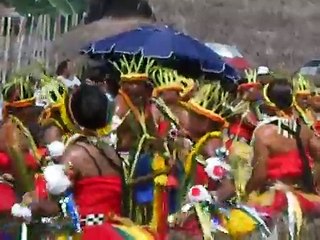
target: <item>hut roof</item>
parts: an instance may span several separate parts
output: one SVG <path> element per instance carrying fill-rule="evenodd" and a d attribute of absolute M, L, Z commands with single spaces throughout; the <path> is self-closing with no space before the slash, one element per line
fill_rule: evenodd
<path fill-rule="evenodd" d="M 61 56 L 68 58 L 73 58 L 79 55 L 79 50 L 84 47 L 91 42 L 106 37 L 118 34 L 124 31 L 127 31 L 146 24 L 152 24 L 152 21 L 144 18 L 133 17 L 131 18 L 120 18 L 122 19 L 114 18 L 104 18 L 86 25 L 79 25 L 72 30 L 64 34 L 60 37 L 55 40 L 52 44 L 52 49 L 53 53 L 57 53 Z"/>

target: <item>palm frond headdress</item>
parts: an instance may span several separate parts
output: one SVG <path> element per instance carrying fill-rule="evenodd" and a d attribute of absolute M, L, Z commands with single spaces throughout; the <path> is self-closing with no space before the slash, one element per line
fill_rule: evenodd
<path fill-rule="evenodd" d="M 257 80 L 257 71 L 255 70 L 245 70 L 245 77 L 247 81 L 246 83 L 243 83 L 238 86 L 238 91 L 244 91 L 248 90 L 252 88 L 260 87 L 261 85 Z"/>
<path fill-rule="evenodd" d="M 121 75 L 120 77 L 122 82 L 131 82 L 144 81 L 148 81 L 149 79 L 149 74 L 151 69 L 155 64 L 155 60 L 153 60 L 149 58 L 145 58 L 142 56 L 133 56 L 131 60 L 127 60 L 129 58 L 124 55 L 118 62 L 114 62 L 112 63 L 115 68 L 119 71 Z"/>
<path fill-rule="evenodd" d="M 55 78 L 53 78 L 43 75 L 41 80 L 41 84 L 40 93 L 41 97 L 47 104 L 44 109 L 39 118 L 38 122 L 42 125 L 47 125 L 52 123 L 64 131 L 73 129 L 74 125 L 69 121 L 69 119 L 66 115 L 65 100 L 67 96 L 67 89 L 62 82 Z"/>
<path fill-rule="evenodd" d="M 30 76 L 16 76 L 12 78 L 2 86 L 2 91 L 5 102 L 5 106 L 10 107 L 15 107 L 17 108 L 30 106 L 34 105 L 35 101 L 34 94 L 34 90 L 33 85 L 30 79 Z"/>
<path fill-rule="evenodd" d="M 188 93 L 194 89 L 195 84 L 193 80 L 189 78 L 186 78 L 178 74 L 178 72 L 174 70 L 160 67 L 156 66 L 151 69 L 150 75 L 152 79 L 152 82 L 154 86 L 153 93 L 153 97 L 158 97 L 162 92 L 167 91 L 173 90 L 178 91 L 181 97 L 185 97 Z"/>
<path fill-rule="evenodd" d="M 5 107 L 22 108 L 27 107 L 34 106 L 36 101 L 35 94 L 36 86 L 38 81 L 35 79 L 39 79 L 39 76 L 41 76 L 45 70 L 43 65 L 38 62 L 27 66 L 12 74 L 8 81 L 2 87 L 2 92 L 5 102 Z"/>
<path fill-rule="evenodd" d="M 227 118 L 234 114 L 239 114 L 240 112 L 245 110 L 244 105 L 239 103 L 235 104 L 228 92 L 224 91 L 219 83 L 204 83 L 199 86 L 199 89 L 191 99 L 187 102 L 180 102 L 184 107 L 198 114 L 206 117 L 210 119 L 214 122 L 221 124 L 221 126 L 225 126 L 227 123 L 226 118 Z"/>
<path fill-rule="evenodd" d="M 309 80 L 302 75 L 300 74 L 295 78 L 294 78 L 292 82 L 293 86 L 294 94 L 297 95 L 307 95 L 311 94 L 311 85 Z"/>

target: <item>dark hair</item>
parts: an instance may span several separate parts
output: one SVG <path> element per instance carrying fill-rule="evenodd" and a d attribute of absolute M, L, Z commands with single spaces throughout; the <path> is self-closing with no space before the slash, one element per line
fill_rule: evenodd
<path fill-rule="evenodd" d="M 59 63 L 59 64 L 56 71 L 56 75 L 58 75 L 58 76 L 63 74 L 64 70 L 68 67 L 68 63 L 71 61 L 68 59 L 67 59 L 63 61 Z"/>
<path fill-rule="evenodd" d="M 91 86 L 86 84 L 81 84 L 79 88 L 72 94 L 70 105 L 73 116 L 76 121 L 79 125 L 88 129 L 95 130 L 104 127 L 107 123 L 107 116 L 109 108 L 109 102 L 107 96 L 101 91 L 99 87 L 95 86 Z"/>
<path fill-rule="evenodd" d="M 292 86 L 288 81 L 287 79 L 275 79 L 275 80 L 271 82 L 268 86 L 268 88 L 266 94 L 270 101 L 276 105 L 278 109 L 283 110 L 287 110 L 292 106 L 293 100 L 293 91 Z"/>
<path fill-rule="evenodd" d="M 34 122 L 30 123 L 27 126 L 35 143 L 37 146 L 38 148 L 41 143 L 43 138 L 44 131 L 44 128 L 39 124 Z"/>
<path fill-rule="evenodd" d="M 120 73 L 113 67 L 106 64 L 100 66 L 92 67 L 87 68 L 85 75 L 85 78 L 89 79 L 94 82 L 99 83 L 106 82 L 108 87 L 108 92 L 115 97 L 117 95 L 120 88 L 119 81 L 120 83 Z"/>

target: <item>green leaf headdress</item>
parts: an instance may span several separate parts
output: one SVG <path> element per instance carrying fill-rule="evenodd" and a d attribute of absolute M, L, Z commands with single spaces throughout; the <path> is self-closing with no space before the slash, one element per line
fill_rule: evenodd
<path fill-rule="evenodd" d="M 121 81 L 123 82 L 127 82 L 148 81 L 149 79 L 149 75 L 151 68 L 155 65 L 155 61 L 149 58 L 145 58 L 142 56 L 133 56 L 130 61 L 125 55 L 118 61 L 120 62 L 113 62 L 113 66 L 120 72 L 121 76 Z"/>
<path fill-rule="evenodd" d="M 46 101 L 48 105 L 47 105 L 42 113 L 39 118 L 39 123 L 43 125 L 53 123 L 62 130 L 64 130 L 75 127 L 65 118 L 65 114 L 63 114 L 64 104 L 64 100 L 67 94 L 67 90 L 63 83 L 55 78 L 50 77 L 45 75 L 43 75 L 41 79 L 40 94 L 42 99 Z"/>
<path fill-rule="evenodd" d="M 10 79 L 7 83 L 3 85 L 2 90 L 3 95 L 5 102 L 4 100 L 3 112 L 4 110 L 4 115 L 7 115 L 8 108 L 23 108 L 32 106 L 35 104 L 34 89 L 34 85 L 31 80 L 31 76 L 14 76 L 14 77 Z"/>
<path fill-rule="evenodd" d="M 152 68 L 150 73 L 154 87 L 153 92 L 153 97 L 158 97 L 161 93 L 161 92 L 173 90 L 178 91 L 181 97 L 185 97 L 188 93 L 194 89 L 195 84 L 193 80 L 189 78 L 186 78 L 178 74 L 177 71 L 170 69 L 159 67 L 157 66 Z"/>
<path fill-rule="evenodd" d="M 245 77 L 247 80 L 247 82 L 245 83 L 240 84 L 238 87 L 238 91 L 242 92 L 248 90 L 252 88 L 255 88 L 261 86 L 261 85 L 257 80 L 257 72 L 258 71 L 249 69 L 250 70 L 245 70 Z"/>
<path fill-rule="evenodd" d="M 210 119 L 215 122 L 220 123 L 222 127 L 226 124 L 226 120 L 223 116 L 228 108 L 226 103 L 230 95 L 224 91 L 219 83 L 205 83 L 200 85 L 198 90 L 192 98 L 187 102 L 181 101 L 181 104 L 186 108 L 198 114 L 206 117 Z"/>
<path fill-rule="evenodd" d="M 294 78 L 292 82 L 293 86 L 293 88 L 295 95 L 307 95 L 311 94 L 311 86 L 309 80 L 302 75 L 300 74 L 295 78 Z"/>

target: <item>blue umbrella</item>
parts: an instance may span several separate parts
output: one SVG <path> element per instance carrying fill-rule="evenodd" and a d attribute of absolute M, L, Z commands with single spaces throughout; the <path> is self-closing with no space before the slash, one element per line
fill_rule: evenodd
<path fill-rule="evenodd" d="M 109 54 L 113 53 L 118 54 L 127 54 L 132 55 L 141 54 L 146 57 L 157 59 L 178 59 L 194 61 L 200 64 L 202 72 L 207 73 L 220 74 L 236 81 L 239 77 L 238 73 L 230 66 L 223 61 L 221 57 L 204 44 L 189 36 L 175 30 L 167 26 L 144 26 L 139 28 L 97 41 L 92 43 L 81 52 L 93 55 L 100 54 Z"/>

